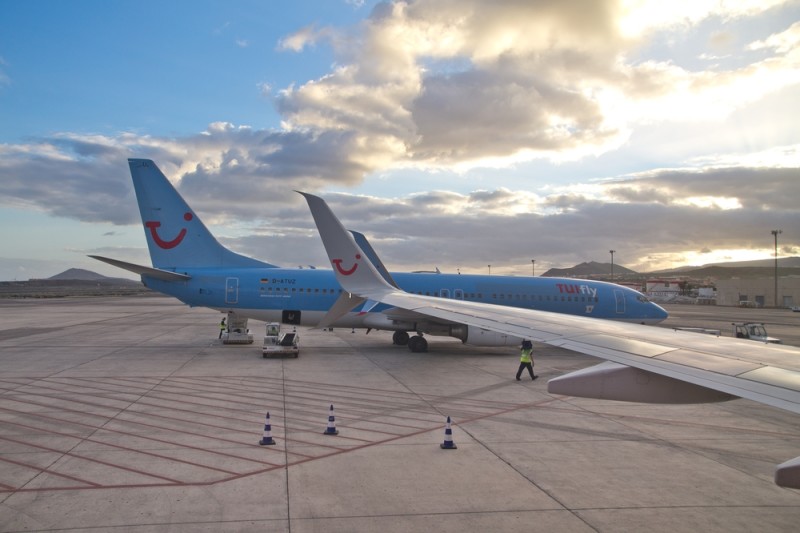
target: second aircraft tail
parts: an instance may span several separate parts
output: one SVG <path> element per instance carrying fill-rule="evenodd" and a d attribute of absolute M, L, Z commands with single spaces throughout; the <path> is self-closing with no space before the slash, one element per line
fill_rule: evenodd
<path fill-rule="evenodd" d="M 171 270 L 182 267 L 276 267 L 271 264 L 238 254 L 222 246 L 214 237 L 153 161 L 145 159 L 128 159 L 129 164 L 144 229 L 153 266 L 159 269 Z"/>

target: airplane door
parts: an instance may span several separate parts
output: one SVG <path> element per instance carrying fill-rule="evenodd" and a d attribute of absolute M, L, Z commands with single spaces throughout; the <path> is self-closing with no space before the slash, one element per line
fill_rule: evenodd
<path fill-rule="evenodd" d="M 234 304 L 238 303 L 239 282 L 238 278 L 226 278 L 225 303 L 230 304 Z"/>
<path fill-rule="evenodd" d="M 616 313 L 620 314 L 624 314 L 626 312 L 625 305 L 625 299 L 624 292 L 619 290 L 614 290 L 614 292 L 616 303 Z"/>

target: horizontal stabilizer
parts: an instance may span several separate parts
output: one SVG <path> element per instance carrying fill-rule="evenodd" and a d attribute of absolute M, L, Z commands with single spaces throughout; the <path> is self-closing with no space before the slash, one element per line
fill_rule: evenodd
<path fill-rule="evenodd" d="M 686 404 L 719 402 L 735 399 L 736 397 L 725 393 L 658 374 L 612 362 L 605 362 L 598 365 L 577 371 L 552 379 L 548 383 L 548 392 L 563 395 L 598 399 L 652 403 Z"/>
<path fill-rule="evenodd" d="M 88 255 L 90 257 L 122 269 L 141 275 L 145 275 L 152 278 L 167 281 L 185 281 L 192 278 L 191 276 L 174 272 L 135 264 L 95 255 Z"/>

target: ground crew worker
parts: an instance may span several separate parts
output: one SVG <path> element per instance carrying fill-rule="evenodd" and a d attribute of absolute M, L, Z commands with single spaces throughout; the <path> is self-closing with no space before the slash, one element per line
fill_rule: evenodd
<path fill-rule="evenodd" d="M 516 380 L 520 381 L 523 370 L 527 368 L 532 380 L 536 380 L 538 376 L 534 374 L 533 370 L 532 349 L 532 342 L 529 340 L 523 340 L 521 347 L 520 360 L 520 365 L 516 375 Z"/>
<path fill-rule="evenodd" d="M 219 337 L 217 338 L 221 339 L 223 333 L 226 329 L 227 328 L 226 324 L 226 320 L 223 316 L 223 318 L 220 323 L 219 328 L 220 326 Z"/>

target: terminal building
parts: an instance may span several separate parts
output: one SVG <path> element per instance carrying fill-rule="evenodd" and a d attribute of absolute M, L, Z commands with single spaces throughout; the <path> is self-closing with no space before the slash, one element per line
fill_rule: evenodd
<path fill-rule="evenodd" d="M 731 306 L 775 307 L 775 277 L 765 278 L 716 280 L 716 305 Z M 777 284 L 778 294 L 777 303 L 778 307 L 788 308 L 800 305 L 800 276 L 778 277 Z"/>
<path fill-rule="evenodd" d="M 655 279 L 647 279 L 645 286 L 645 293 L 650 297 L 666 300 L 670 300 L 683 294 L 684 281 L 675 279 L 663 279 L 657 278 Z"/>

